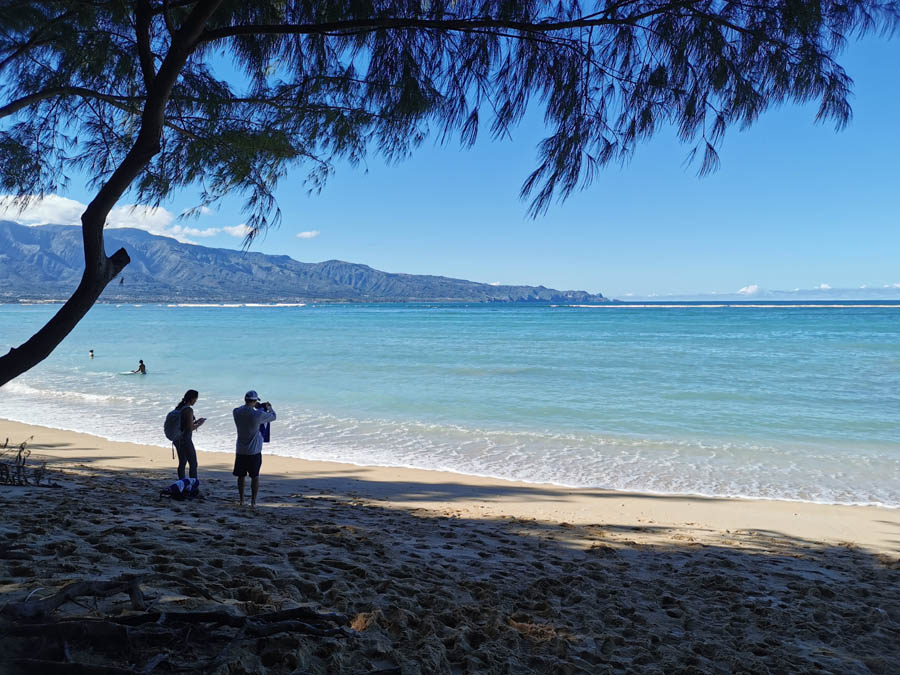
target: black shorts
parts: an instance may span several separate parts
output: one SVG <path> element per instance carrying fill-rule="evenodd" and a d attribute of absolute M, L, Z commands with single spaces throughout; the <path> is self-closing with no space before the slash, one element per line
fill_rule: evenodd
<path fill-rule="evenodd" d="M 233 472 L 233 476 L 242 477 L 249 474 L 251 478 L 256 478 L 259 474 L 261 466 L 261 453 L 249 455 L 236 454 L 236 457 Z"/>

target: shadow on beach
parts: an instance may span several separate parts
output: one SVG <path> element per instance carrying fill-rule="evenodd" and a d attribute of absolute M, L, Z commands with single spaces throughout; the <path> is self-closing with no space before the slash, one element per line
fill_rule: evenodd
<path fill-rule="evenodd" d="M 0 560 L 2 604 L 47 596 L 71 581 L 109 579 L 125 574 L 165 574 L 176 583 L 147 582 L 143 590 L 159 610 L 225 609 L 249 616 L 302 605 L 347 616 L 351 632 L 345 637 L 315 637 L 287 632 L 259 638 L 227 637 L 238 645 L 214 672 L 305 673 L 760 673 L 779 672 L 900 673 L 900 566 L 897 559 L 849 546 L 826 546 L 773 531 L 735 531 L 714 544 L 699 541 L 700 531 L 604 522 L 576 526 L 516 518 L 478 518 L 441 515 L 424 507 L 431 501 L 469 501 L 501 495 L 554 497 L 552 489 L 519 487 L 494 489 L 451 483 L 384 483 L 332 474 L 290 479 L 265 474 L 258 508 L 237 507 L 234 487 L 225 465 L 203 467 L 204 501 L 174 502 L 157 498 L 171 471 L 119 471 L 95 468 L 79 459 L 78 467 L 48 460 L 63 489 L 0 488 L 0 500 L 7 516 L 0 527 L 0 542 L 16 543 L 16 558 Z M 182 646 L 149 641 L 134 631 L 126 644 L 43 643 L 44 652 L 75 663 L 116 667 L 125 672 L 158 672 L 175 672 Z M 128 594 L 60 606 L 56 616 L 111 617 L 133 612 Z M 214 636 L 225 627 L 206 625 L 192 628 L 190 659 L 213 658 Z M 6 659 L 34 650 L 37 640 L 7 637 L 2 640 Z M 398 508 L 392 501 L 421 502 L 424 508 Z M 679 497 L 641 495 L 648 498 L 675 500 Z M 196 595 L 197 587 L 214 600 Z"/>

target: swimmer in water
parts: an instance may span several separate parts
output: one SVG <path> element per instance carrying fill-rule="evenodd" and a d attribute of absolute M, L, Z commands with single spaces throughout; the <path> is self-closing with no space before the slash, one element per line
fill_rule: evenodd
<path fill-rule="evenodd" d="M 132 371 L 132 373 L 134 373 L 147 374 L 146 366 L 145 365 L 143 361 L 144 360 L 139 360 L 139 364 L 136 370 Z"/>
<path fill-rule="evenodd" d="M 89 358 L 92 359 L 94 358 L 94 351 L 95 350 L 91 349 L 89 351 Z"/>

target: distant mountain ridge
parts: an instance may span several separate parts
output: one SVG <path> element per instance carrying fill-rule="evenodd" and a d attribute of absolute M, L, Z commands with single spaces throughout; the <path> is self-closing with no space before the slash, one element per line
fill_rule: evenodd
<path fill-rule="evenodd" d="M 113 280 L 101 297 L 101 301 L 144 302 L 303 302 L 328 301 L 381 302 L 510 302 L 595 303 L 610 302 L 603 295 L 578 291 L 560 291 L 539 286 L 499 286 L 439 276 L 387 273 L 365 265 L 333 260 L 317 263 L 305 263 L 283 256 L 191 245 L 136 229 L 107 229 L 105 239 L 108 253 L 124 246 L 132 260 L 121 275 L 123 282 Z M 66 299 L 76 287 L 84 270 L 81 229 L 77 226 L 47 225 L 30 227 L 0 220 L 0 301 L 15 301 L 19 299 Z"/>

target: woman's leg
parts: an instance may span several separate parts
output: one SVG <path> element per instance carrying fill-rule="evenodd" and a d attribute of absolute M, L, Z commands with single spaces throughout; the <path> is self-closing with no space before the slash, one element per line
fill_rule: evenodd
<path fill-rule="evenodd" d="M 175 444 L 178 460 L 177 475 L 179 480 L 185 478 L 185 466 L 188 462 L 188 458 L 180 441 Z M 194 461 L 196 465 L 196 459 Z"/>
<path fill-rule="evenodd" d="M 195 449 L 192 441 L 185 444 L 185 457 L 189 467 L 189 477 L 193 478 L 197 478 L 197 473 L 198 463 Z M 182 473 L 180 477 L 183 477 L 183 467 L 181 468 Z"/>

